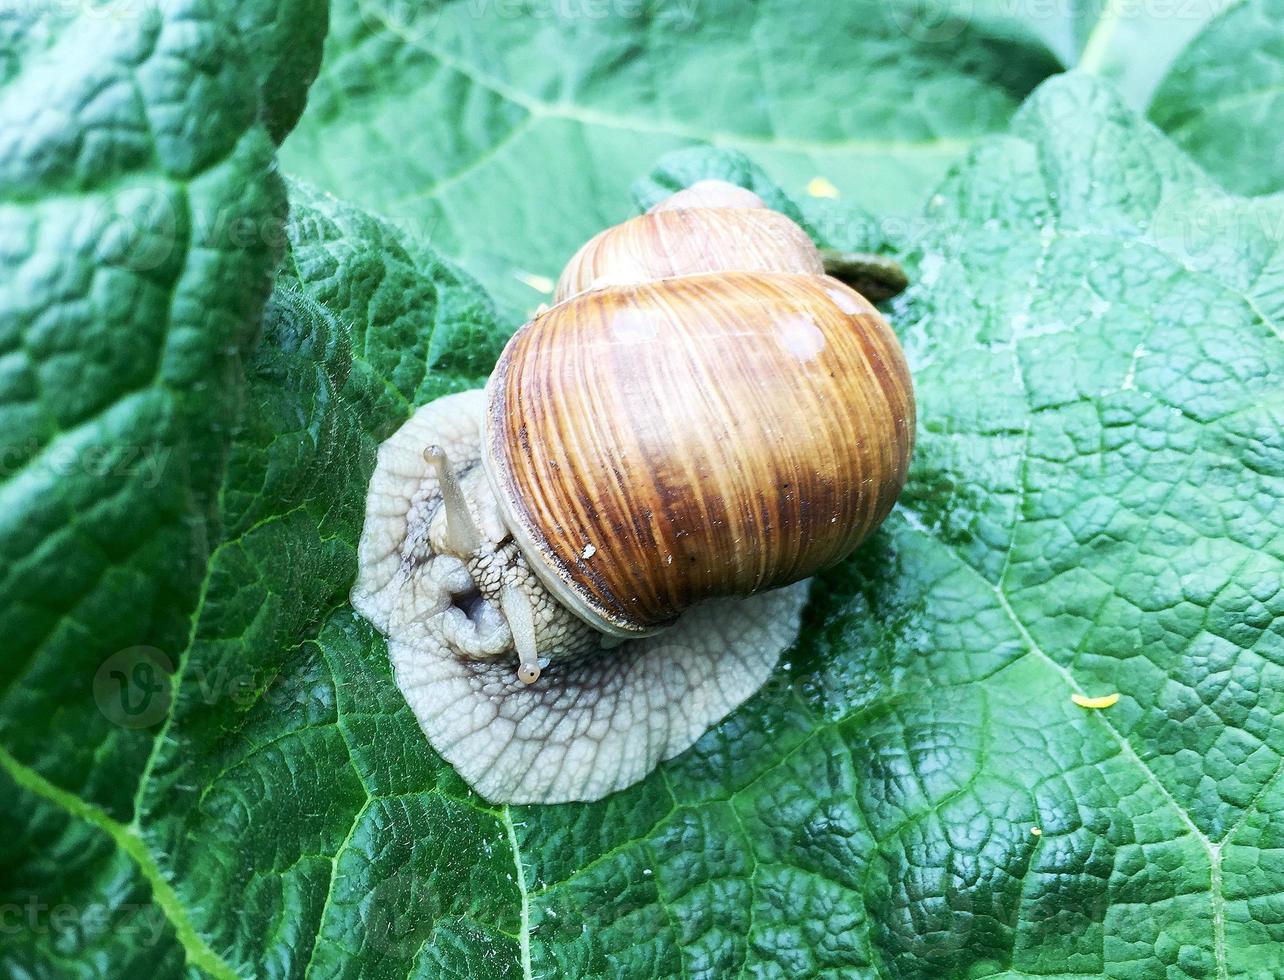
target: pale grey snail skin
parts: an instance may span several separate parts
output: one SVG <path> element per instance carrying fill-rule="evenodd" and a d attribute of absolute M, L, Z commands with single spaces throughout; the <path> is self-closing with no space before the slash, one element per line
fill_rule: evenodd
<path fill-rule="evenodd" d="M 396 680 L 431 744 L 477 792 L 492 802 L 543 803 L 598 799 L 644 778 L 661 761 L 679 754 L 758 689 L 796 637 L 810 573 L 847 555 L 885 516 L 901 486 L 913 441 L 913 393 L 896 339 L 866 299 L 825 275 L 815 248 L 798 227 L 740 188 L 707 182 L 592 240 L 567 267 L 555 306 L 532 320 L 512 339 L 486 389 L 450 395 L 424 406 L 381 447 L 369 490 L 352 605 L 386 636 Z M 689 409 L 672 392 L 658 409 L 652 395 L 686 370 L 693 397 L 712 376 L 727 389 L 691 398 Z M 688 358 L 691 347 L 712 351 L 717 371 L 689 362 L 655 373 L 659 358 Z M 764 432 L 765 441 L 735 445 L 733 434 Z M 729 268 L 712 275 L 704 265 L 721 254 Z M 727 418 L 726 404 L 756 406 Z"/>

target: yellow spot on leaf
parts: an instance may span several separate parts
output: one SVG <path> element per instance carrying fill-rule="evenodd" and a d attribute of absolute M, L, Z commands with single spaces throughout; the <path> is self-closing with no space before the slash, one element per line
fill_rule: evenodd
<path fill-rule="evenodd" d="M 1071 700 L 1077 705 L 1085 708 L 1098 709 L 1108 708 L 1118 702 L 1120 694 L 1117 692 L 1111 694 L 1099 697 L 1089 697 L 1076 693 L 1071 694 Z"/>
<path fill-rule="evenodd" d="M 537 291 L 546 294 L 552 294 L 555 285 L 553 280 L 545 276 L 528 273 L 517 273 L 516 278 L 524 284 Z"/>
<path fill-rule="evenodd" d="M 817 176 L 811 180 L 807 186 L 807 191 L 811 196 L 821 198 L 837 198 L 841 195 L 839 191 L 829 180 L 822 176 Z"/>
<path fill-rule="evenodd" d="M 1042 835 L 1042 830 L 1038 826 L 1030 828 L 1030 833 L 1034 836 L 1038 837 Z"/>

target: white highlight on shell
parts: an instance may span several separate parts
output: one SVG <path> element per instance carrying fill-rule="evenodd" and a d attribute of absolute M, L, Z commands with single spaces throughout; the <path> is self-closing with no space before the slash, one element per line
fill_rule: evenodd
<path fill-rule="evenodd" d="M 829 288 L 824 291 L 838 308 L 844 313 L 852 316 L 870 312 L 872 307 L 860 303 L 852 292 L 836 288 Z"/>
<path fill-rule="evenodd" d="M 781 348 L 801 362 L 811 361 L 822 352 L 826 345 L 825 336 L 808 314 L 800 313 L 792 316 L 781 317 L 776 336 Z"/>
<path fill-rule="evenodd" d="M 696 208 L 766 208 L 765 201 L 754 192 L 723 180 L 707 179 L 697 182 L 668 196 L 649 209 L 649 213 Z"/>
<path fill-rule="evenodd" d="M 653 319 L 642 311 L 627 307 L 623 307 L 612 311 L 608 325 L 612 341 L 619 344 L 645 344 L 654 341 L 660 330 Z M 594 282 L 595 288 L 601 284 Z M 636 281 L 636 277 L 630 281 Z"/>
<path fill-rule="evenodd" d="M 691 609 L 674 626 L 659 635 L 624 642 L 593 656 L 567 662 L 538 661 L 537 679 L 527 684 L 518 675 L 513 636 L 501 608 L 472 598 L 464 610 L 459 598 L 476 595 L 467 565 L 438 549 L 446 542 L 430 533 L 443 505 L 428 446 L 440 446 L 461 478 L 479 464 L 484 392 L 477 390 L 446 396 L 423 407 L 381 446 L 368 493 L 366 520 L 358 550 L 359 568 L 351 599 L 355 608 L 386 636 L 396 681 L 429 741 L 476 791 L 493 802 L 542 803 L 596 800 L 645 778 L 660 761 L 675 757 L 760 688 L 797 634 L 808 582 L 749 597 L 709 602 Z M 485 541 L 500 541 L 505 534 L 497 511 L 471 499 L 474 519 Z"/>

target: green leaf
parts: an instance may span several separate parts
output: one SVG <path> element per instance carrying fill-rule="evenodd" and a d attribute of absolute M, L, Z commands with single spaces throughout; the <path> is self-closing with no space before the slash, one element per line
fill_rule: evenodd
<path fill-rule="evenodd" d="M 902 9 L 914 11 L 915 37 L 943 45 L 952 44 L 966 24 L 992 35 L 1036 38 L 1065 65 L 1110 81 L 1128 105 L 1144 111 L 1227 188 L 1238 193 L 1261 194 L 1284 189 L 1279 162 L 1279 132 L 1284 115 L 1281 81 L 1284 76 L 1284 48 L 1280 26 L 1284 11 L 1277 0 L 1160 0 L 1134 4 L 1123 0 L 1089 0 L 1079 3 L 1014 5 L 1003 0 L 921 0 Z"/>
<path fill-rule="evenodd" d="M 982 142 L 933 195 L 905 256 L 916 283 L 894 314 L 914 369 L 922 426 L 910 487 L 884 531 L 816 585 L 802 638 L 764 692 L 642 784 L 595 804 L 520 808 L 484 804 L 430 751 L 392 680 L 382 639 L 346 605 L 374 447 L 422 401 L 481 382 L 505 335 L 481 292 L 413 236 L 305 185 L 291 185 L 290 249 L 251 358 L 218 492 L 221 535 L 208 560 L 189 638 L 174 648 L 176 695 L 149 736 L 156 747 L 132 817 L 61 774 L 57 754 L 30 755 L 6 728 L 5 800 L 24 822 L 5 855 L 5 894 L 138 906 L 156 941 L 127 940 L 111 929 L 53 928 L 1 937 L 0 961 L 39 973 L 178 975 L 187 966 L 220 976 L 650 976 L 764 974 L 921 978 L 1002 976 L 1259 977 L 1281 972 L 1282 883 L 1271 867 L 1284 843 L 1284 629 L 1284 405 L 1279 394 L 1284 283 L 1278 204 L 1226 196 L 1164 138 L 1087 77 L 1063 77 L 1040 88 L 1004 135 Z M 720 152 L 667 158 L 637 189 L 643 201 L 658 187 L 720 173 L 778 195 L 748 161 Z M 46 703 L 90 732 L 92 701 L 83 689 L 41 681 Z M 1074 705 L 1072 693 L 1122 695 L 1103 711 Z M 37 726 L 11 699 L 4 717 Z"/>
<path fill-rule="evenodd" d="M 425 795 L 443 766 L 418 751 L 422 738 L 392 682 L 386 654 L 346 605 L 375 447 L 417 404 L 457 388 L 480 384 L 503 339 L 485 296 L 424 247 L 402 241 L 394 229 L 303 185 L 292 185 L 288 254 L 251 368 L 247 404 L 222 492 L 228 533 L 211 560 L 202 607 L 182 662 L 179 695 L 143 796 L 142 836 L 152 852 L 166 855 L 166 870 L 201 933 L 243 976 L 270 960 L 283 972 L 333 976 L 354 951 L 370 950 L 362 965 L 371 970 L 399 943 L 423 940 L 434 919 L 402 911 L 401 902 L 422 903 L 438 917 L 454 912 L 444 896 L 457 895 L 473 931 L 490 929 L 496 943 L 511 945 L 499 927 L 510 928 L 512 882 L 468 860 L 494 816 Z M 426 826 L 438 826 L 442 835 L 420 858 L 389 848 L 388 830 L 410 841 Z M 413 783 L 415 800 L 382 790 L 381 769 Z M 236 839 L 238 860 L 205 845 L 209 839 Z M 452 838 L 466 851 L 434 868 Z M 372 904 L 372 940 L 360 934 L 367 915 L 355 906 Z M 226 902 L 252 911 L 245 920 L 226 916 Z M 479 885 L 460 887 L 459 876 L 474 876 Z"/>
<path fill-rule="evenodd" d="M 328 3 L 324 0 L 281 0 L 273 3 L 262 2 L 230 4 L 228 13 L 255 73 L 262 95 L 264 121 L 274 140 L 279 144 L 297 123 L 305 105 L 308 89 L 319 71 L 328 23 Z"/>
<path fill-rule="evenodd" d="M 494 814 L 465 805 L 369 798 L 381 787 L 380 765 L 395 779 L 429 787 L 435 774 L 463 785 L 416 746 L 422 738 L 392 681 L 385 653 L 346 605 L 375 445 L 421 401 L 482 381 L 503 340 L 486 297 L 423 246 L 403 241 L 393 229 L 302 185 L 292 185 L 288 254 L 245 369 L 244 389 L 218 494 L 222 536 L 209 555 L 186 642 L 164 652 L 175 668 L 174 696 L 155 696 L 137 658 L 124 662 L 118 701 L 144 705 L 141 717 L 121 717 L 107 697 L 97 699 L 102 715 L 135 727 L 153 743 L 130 822 L 56 785 L 7 750 L 0 756 L 6 793 L 32 828 L 16 841 L 4 891 L 40 906 L 0 962 L 56 976 L 65 960 L 120 976 L 137 967 L 172 976 L 186 963 L 219 977 L 271 973 L 336 975 L 354 945 L 371 951 L 355 962 L 370 970 L 400 944 L 423 942 L 426 927 L 437 937 L 429 956 L 448 964 L 450 926 L 418 913 L 407 919 L 400 903 L 421 901 L 439 917 L 453 911 L 441 896 L 459 895 L 465 910 L 459 964 L 474 955 L 479 930 L 487 928 L 515 966 L 516 896 L 511 851 L 489 877 L 465 859 L 495 827 L 504 848 L 509 840 Z M 427 824 L 445 834 L 415 860 L 388 847 L 383 832 L 401 825 L 407 843 Z M 357 864 L 363 843 L 380 848 L 349 884 L 334 860 L 338 851 Z M 435 876 L 425 862 L 441 861 L 443 852 L 457 856 Z M 363 906 L 372 903 L 371 937 L 362 934 Z M 484 885 L 474 903 L 472 879 Z M 352 699 L 370 718 L 355 717 Z"/>
<path fill-rule="evenodd" d="M 879 215 L 915 213 L 929 190 L 978 135 L 1001 131 L 1021 99 L 1059 66 L 1038 40 L 982 22 L 949 21 L 946 40 L 915 0 L 812 5 L 776 0 L 749 8 L 735 0 L 622 3 L 588 7 L 555 2 L 423 4 L 335 2 L 324 68 L 312 91 L 310 111 L 283 149 L 285 169 L 413 229 L 482 280 L 514 323 L 548 297 L 542 288 L 587 237 L 628 215 L 628 186 L 659 154 L 681 146 L 708 145 L 744 150 L 796 195 L 817 175 L 830 180 L 848 199 Z"/>
<path fill-rule="evenodd" d="M 1191 155 L 1232 190 L 1249 195 L 1284 190 L 1280 131 L 1284 121 L 1284 5 L 1278 0 L 1240 0 L 1208 26 L 1174 64 L 1150 107 L 1151 118 L 1168 132 Z"/>
<path fill-rule="evenodd" d="M 157 705 L 165 701 L 172 653 L 183 645 L 220 521 L 217 493 L 243 386 L 242 351 L 251 344 L 278 258 L 285 201 L 268 134 L 260 123 L 260 92 L 251 64 L 211 3 L 140 7 L 119 18 L 89 7 L 25 5 L 0 27 L 0 555 L 0 736 L 9 773 L 0 777 L 0 799 L 12 820 L 0 882 L 5 919 L 0 972 L 98 975 L 97 963 L 110 961 L 124 971 L 175 973 L 187 955 L 199 967 L 214 958 L 179 915 L 166 916 L 172 895 L 141 845 L 118 829 L 135 816 L 135 794 L 155 742 L 146 703 L 113 701 L 118 681 L 137 678 Z"/>
<path fill-rule="evenodd" d="M 981 616 L 969 645 L 990 642 L 981 681 L 963 688 L 979 738 L 944 738 L 959 771 L 930 780 L 936 816 L 958 808 L 1030 819 L 1044 834 L 1024 849 L 986 835 L 994 860 L 967 864 L 963 874 L 1007 878 L 1016 863 L 1020 885 L 995 908 L 996 967 L 1032 972 L 1070 971 L 1119 975 L 1258 976 L 1281 970 L 1274 905 L 1281 883 L 1257 863 L 1281 840 L 1281 666 L 1281 495 L 1284 491 L 1283 403 L 1271 378 L 1281 367 L 1282 272 L 1278 207 L 1226 197 L 1163 140 L 1084 78 L 1067 78 L 1046 85 L 1017 118 L 1012 139 L 981 147 L 928 208 L 932 230 L 916 246 L 920 285 L 909 299 L 907 334 L 924 424 L 896 551 L 901 567 L 929 551 L 966 590 L 955 616 Z M 892 874 L 885 894 L 904 909 L 906 935 L 891 950 L 897 962 L 928 963 L 928 945 L 907 935 L 910 922 L 929 934 L 960 919 L 932 903 L 933 887 L 907 897 Z M 961 828 L 945 823 L 918 831 L 923 854 L 956 854 Z M 933 717 L 943 702 L 928 688 L 894 709 L 900 718 Z M 1072 691 L 1122 694 L 1118 705 L 1095 714 L 1068 703 Z"/>
<path fill-rule="evenodd" d="M 243 383 L 242 353 L 253 337 L 279 254 L 285 200 L 270 141 L 259 121 L 258 87 L 232 36 L 205 3 L 189 3 L 115 20 L 93 16 L 33 22 L 5 37 L 7 79 L 0 94 L 0 375 L 0 630 L 8 653 L 0 670 L 0 732 L 13 755 L 122 820 L 132 816 L 134 790 L 154 739 L 142 729 L 112 725 L 96 706 L 127 662 L 94 673 L 109 653 L 145 646 L 170 653 L 181 646 L 220 524 L 217 492 Z"/>
<path fill-rule="evenodd" d="M 395 302 L 387 320 L 375 319 L 384 290 L 393 301 L 415 298 L 421 325 L 450 305 L 449 285 L 423 280 L 391 241 L 349 263 L 345 248 L 294 238 L 303 223 L 318 231 L 347 217 L 311 211 L 296 200 L 292 222 L 292 257 L 305 279 L 277 287 L 252 370 L 249 410 L 238 433 L 238 455 L 229 470 L 223 499 L 233 502 L 228 536 L 213 556 L 202 610 L 183 660 L 180 694 L 143 798 L 142 834 L 152 852 L 164 854 L 177 892 L 202 932 L 242 976 L 273 960 L 284 973 L 301 972 L 309 960 L 327 977 L 326 917 L 354 885 L 367 900 L 372 879 L 331 866 L 335 854 L 362 845 L 361 822 L 393 820 L 402 800 L 372 801 L 366 796 L 376 777 L 357 755 L 369 738 L 361 720 L 344 716 L 345 703 L 368 687 L 374 692 L 374 742 L 402 760 L 419 737 L 414 728 L 396 724 L 399 710 L 386 662 L 353 660 L 341 642 L 358 624 L 346 606 L 364 497 L 378 438 L 404 417 L 412 397 L 430 397 L 445 389 L 437 378 L 418 391 L 395 378 L 398 362 L 340 321 L 341 297 L 332 292 L 333 312 L 315 300 L 338 284 L 346 300 L 370 312 L 362 323 L 394 332 L 402 308 Z M 236 840 L 236 860 L 206 844 L 210 839 Z M 355 923 L 345 918 L 335 945 L 346 946 Z M 245 919 L 226 915 L 228 905 L 249 910 Z M 382 279 L 353 279 L 377 269 Z M 432 771 L 427 758 L 411 772 Z M 426 886 L 417 880 L 401 900 Z M 400 862 L 380 874 L 403 872 Z"/>

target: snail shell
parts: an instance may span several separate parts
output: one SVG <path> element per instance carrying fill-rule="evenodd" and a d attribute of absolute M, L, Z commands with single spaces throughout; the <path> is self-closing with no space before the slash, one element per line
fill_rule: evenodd
<path fill-rule="evenodd" d="M 822 272 L 818 252 L 796 223 L 763 207 L 673 209 L 671 204 L 598 235 L 570 262 L 558 290 L 569 297 L 536 318 L 512 338 L 489 381 L 485 461 L 505 519 L 534 570 L 561 602 L 602 633 L 629 638 L 662 629 L 697 602 L 721 596 L 748 595 L 800 580 L 845 558 L 886 517 L 904 483 L 914 439 L 914 404 L 909 373 L 900 346 L 885 320 L 863 296 Z M 698 202 L 699 186 L 685 193 Z"/>

